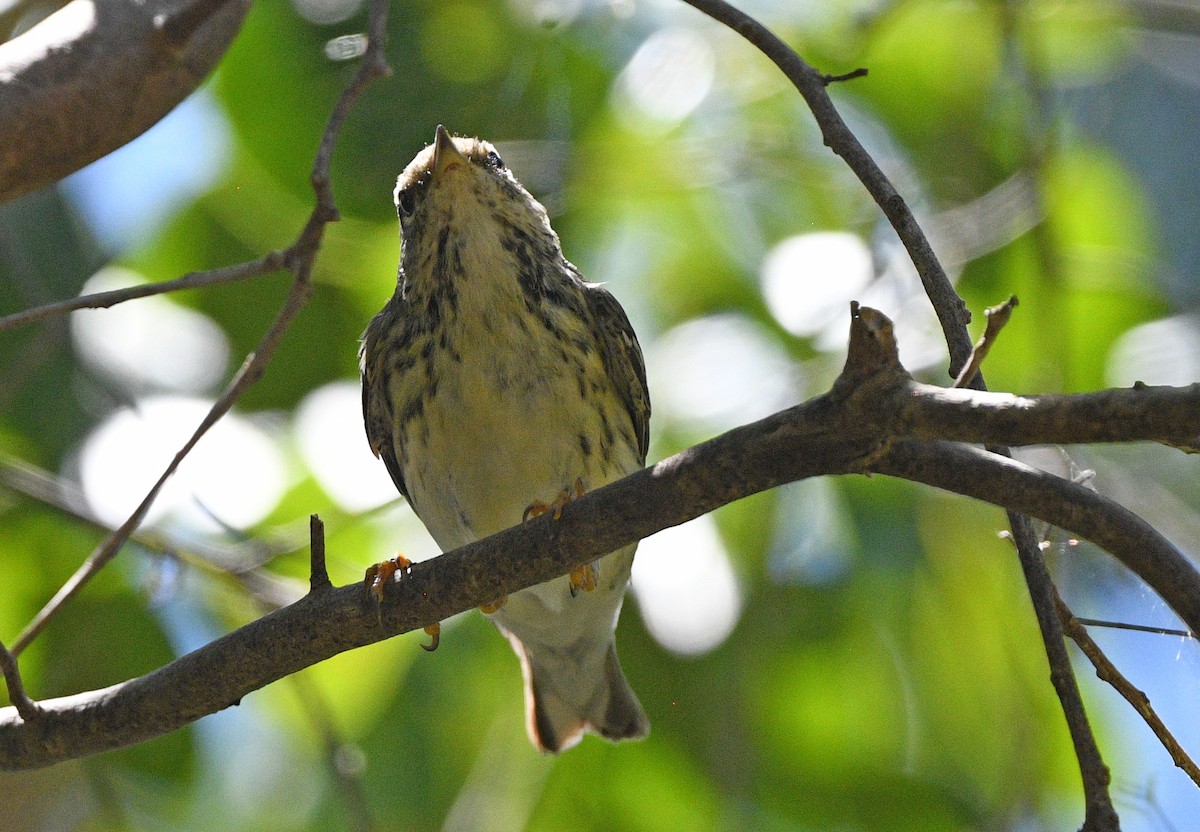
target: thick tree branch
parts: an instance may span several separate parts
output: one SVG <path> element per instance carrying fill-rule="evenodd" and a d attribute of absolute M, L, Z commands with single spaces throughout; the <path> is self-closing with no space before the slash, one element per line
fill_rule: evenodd
<path fill-rule="evenodd" d="M 1152 587 L 1181 618 L 1194 634 L 1200 624 L 1200 589 L 1195 566 L 1147 522 L 1125 508 L 1090 489 L 1006 457 L 966 445 L 939 441 L 921 443 L 908 439 L 895 441 L 873 466 L 876 471 L 927 484 L 1025 513 L 1073 532 L 1107 550 Z"/>
<path fill-rule="evenodd" d="M 1145 579 L 1194 630 L 1200 627 L 1200 576 L 1170 544 L 1136 516 L 1082 486 L 985 451 L 950 442 L 926 443 L 890 434 L 884 413 L 915 394 L 896 358 L 884 316 L 864 308 L 852 327 L 852 346 L 843 375 L 828 394 L 710 440 L 571 503 L 558 521 L 545 516 L 418 565 L 398 583 L 390 584 L 378 614 L 360 585 L 319 590 L 143 677 L 99 691 L 39 702 L 39 718 L 26 724 L 13 708 L 0 710 L 0 768 L 32 768 L 137 742 L 175 729 L 239 701 L 247 693 L 338 653 L 422 627 L 561 574 L 594 558 L 751 494 L 811 476 L 876 471 L 930 484 L 1031 513 L 1105 547 Z M 1130 438 L 1138 438 L 1137 424 L 1130 424 Z M 965 400 L 958 405 L 970 413 L 973 404 Z"/>
<path fill-rule="evenodd" d="M 910 381 L 908 388 L 911 395 L 896 412 L 897 430 L 917 438 L 953 440 L 995 445 L 1074 444 L 1147 440 L 1175 446 L 1200 445 L 1200 431 L 1196 431 L 1200 413 L 1200 383 L 1183 388 L 1142 386 L 1126 389 L 1111 389 L 1087 394 L 1026 396 L 937 387 Z"/>
<path fill-rule="evenodd" d="M 250 5 L 249 0 L 147 0 L 143 4 L 112 0 L 74 0 L 28 31 L 0 46 L 0 170 L 0 203 L 54 182 L 132 140 L 162 118 L 199 85 L 224 54 L 237 32 Z"/>

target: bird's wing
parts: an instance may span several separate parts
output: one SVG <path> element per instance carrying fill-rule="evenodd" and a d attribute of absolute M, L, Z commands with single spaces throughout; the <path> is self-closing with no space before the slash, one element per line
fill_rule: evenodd
<path fill-rule="evenodd" d="M 363 336 L 360 354 L 360 364 L 362 379 L 362 398 L 364 425 L 372 452 L 383 461 L 400 494 L 411 503 L 394 444 L 394 420 L 390 398 L 386 393 L 387 378 L 386 365 L 387 351 L 384 347 L 382 335 L 390 330 L 394 314 L 389 305 L 372 320 Z"/>
<path fill-rule="evenodd" d="M 586 284 L 584 295 L 596 324 L 603 357 L 609 377 L 629 413 L 637 437 L 640 461 L 644 464 L 649 442 L 649 424 L 651 408 L 643 356 L 634 331 L 623 309 L 613 295 L 598 285 Z"/>

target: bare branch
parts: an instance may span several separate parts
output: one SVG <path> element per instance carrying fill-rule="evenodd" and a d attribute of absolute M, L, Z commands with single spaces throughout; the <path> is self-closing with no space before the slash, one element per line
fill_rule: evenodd
<path fill-rule="evenodd" d="M 1027 516 L 1010 509 L 1007 513 L 1018 555 L 1042 638 L 1050 670 L 1051 683 L 1059 699 L 1079 766 L 1085 798 L 1085 818 L 1081 832 L 1119 832 L 1119 820 L 1109 794 L 1111 774 L 1102 757 L 1088 718 L 1066 646 L 1062 625 L 1052 601 L 1057 594 L 1036 535 Z"/>
<path fill-rule="evenodd" d="M 572 502 L 558 519 L 540 518 L 415 566 L 398 582 L 386 585 L 384 603 L 377 608 L 359 584 L 315 592 L 147 675 L 103 690 L 40 702 L 43 713 L 36 727 L 24 726 L 13 710 L 0 710 L 0 768 L 36 767 L 141 741 L 176 728 L 235 703 L 251 691 L 340 652 L 433 624 L 452 615 L 565 573 L 606 553 L 751 494 L 811 476 L 875 471 L 926 483 L 1030 513 L 1103 546 L 1141 576 L 1194 629 L 1200 626 L 1200 576 L 1185 558 L 1140 518 L 1080 485 L 988 452 L 950 442 L 925 442 L 890 435 L 883 413 L 911 394 L 889 350 L 890 324 L 878 313 L 864 308 L 852 323 L 852 347 L 843 376 L 830 393 L 710 440 Z M 970 413 L 970 401 L 959 406 Z"/>
<path fill-rule="evenodd" d="M 10 700 L 13 704 L 14 709 L 25 722 L 34 722 L 41 716 L 41 709 L 28 695 L 24 687 L 16 658 L 7 648 L 4 644 L 0 643 L 0 672 L 4 677 L 7 687 Z"/>
<path fill-rule="evenodd" d="M 143 3 L 74 0 L 26 32 L 0 46 L 0 184 L 0 203 L 48 185 L 132 140 L 161 119 L 200 84 L 223 55 L 237 33 L 250 4 L 249 0 L 148 0 Z"/>
<path fill-rule="evenodd" d="M 1171 636 L 1194 640 L 1196 636 L 1188 630 L 1132 624 L 1125 622 L 1120 622 L 1072 616 L 1081 625 L 1123 630 L 1160 635 Z"/>
<path fill-rule="evenodd" d="M 1181 388 L 1140 386 L 1128 389 L 1112 389 L 1085 394 L 1024 396 L 943 388 L 910 382 L 911 395 L 895 416 L 904 425 L 903 432 L 913 437 L 1016 446 L 1039 444 L 1071 444 L 1144 440 L 1173 445 L 1200 444 L 1200 383 Z"/>
<path fill-rule="evenodd" d="M 843 82 L 867 76 L 869 73 L 869 69 L 860 67 L 848 72 L 840 74 L 822 74 L 821 79 L 826 86 L 835 83 Z"/>
<path fill-rule="evenodd" d="M 1077 619 L 1059 595 L 1056 599 L 1059 613 L 1065 631 L 1092 663 L 1096 670 L 1097 677 L 1109 684 L 1122 695 L 1143 719 L 1168 752 L 1176 766 L 1184 771 L 1196 785 L 1200 787 L 1200 769 L 1185 751 L 1154 710 L 1146 694 L 1131 683 L 1108 658 L 1083 627 L 1081 619 Z"/>
<path fill-rule="evenodd" d="M 973 348 L 969 360 L 960 372 L 952 386 L 956 388 L 969 387 L 975 381 L 982 363 L 1003 328 L 1011 317 L 1011 313 L 1018 303 L 1014 294 L 1005 302 L 986 309 L 985 316 L 987 320 L 984 332 Z"/>
<path fill-rule="evenodd" d="M 354 79 L 343 92 L 335 106 L 318 147 L 312 175 L 317 198 L 312 214 L 296 241 L 283 254 L 283 262 L 295 275 L 288 295 L 270 327 L 185 444 L 181 448 L 129 518 L 100 544 L 17 638 L 11 651 L 16 656 L 42 631 L 52 617 L 112 558 L 141 522 L 166 482 L 207 431 L 228 412 L 244 392 L 262 377 L 282 337 L 311 294 L 311 270 L 320 247 L 325 225 L 338 217 L 328 178 L 328 168 L 341 126 L 357 98 L 370 82 L 389 72 L 383 52 L 388 0 L 372 0 L 369 26 L 370 36 L 368 50 Z"/>
<path fill-rule="evenodd" d="M 842 158 L 860 180 L 894 228 L 909 254 L 934 307 L 950 350 L 952 376 L 967 362 L 972 345 L 965 329 L 972 318 L 962 299 L 956 294 L 929 242 L 903 198 L 842 119 L 827 91 L 827 77 L 816 70 L 761 23 L 722 0 L 683 0 L 688 4 L 738 33 L 773 62 L 793 84 L 809 106 L 822 132 L 825 145 Z"/>
<path fill-rule="evenodd" d="M 272 252 L 260 258 L 236 265 L 199 272 L 190 273 L 170 281 L 137 285 L 75 297 L 16 313 L 0 318 L 0 332 L 84 308 L 107 308 L 126 301 L 175 291 L 208 287 L 245 280 L 280 270 L 286 266 L 285 252 Z"/>
<path fill-rule="evenodd" d="M 977 448 L 950 442 L 921 442 L 898 438 L 873 465 L 875 471 L 924 483 L 1021 512 L 1068 530 L 1102 547 L 1149 584 L 1183 620 L 1193 633 L 1200 625 L 1200 585 L 1194 565 L 1149 524 L 1130 511 L 1094 491 L 1012 459 Z"/>
<path fill-rule="evenodd" d="M 311 514 L 310 522 L 310 592 L 325 591 L 333 586 L 327 572 L 325 553 L 324 525 L 317 514 Z"/>

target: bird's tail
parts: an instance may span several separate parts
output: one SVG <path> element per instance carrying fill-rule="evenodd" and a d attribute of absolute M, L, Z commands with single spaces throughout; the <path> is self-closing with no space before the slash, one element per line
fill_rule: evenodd
<path fill-rule="evenodd" d="M 531 739 L 540 750 L 557 753 L 575 745 L 588 729 L 612 741 L 644 738 L 649 733 L 649 721 L 621 668 L 614 643 L 610 641 L 602 657 L 590 650 L 548 650 L 528 647 L 512 637 L 513 645 L 520 658 L 525 681 L 527 728 Z"/>

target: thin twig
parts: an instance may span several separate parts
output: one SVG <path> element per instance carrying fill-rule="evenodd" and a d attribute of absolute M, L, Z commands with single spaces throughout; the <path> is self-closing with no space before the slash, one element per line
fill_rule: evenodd
<path fill-rule="evenodd" d="M 324 524 L 316 513 L 310 515 L 310 592 L 323 591 L 333 587 L 327 572 L 325 552 Z"/>
<path fill-rule="evenodd" d="M 1095 667 L 1097 677 L 1109 684 L 1124 697 L 1143 719 L 1170 755 L 1175 765 L 1186 773 L 1196 785 L 1200 787 L 1200 769 L 1181 746 L 1155 711 L 1145 693 L 1136 687 L 1121 673 L 1090 636 L 1082 625 L 1083 620 L 1076 618 L 1056 590 L 1056 604 L 1065 632 L 1079 647 Z"/>
<path fill-rule="evenodd" d="M 1190 631 L 1172 628 L 1157 627 L 1079 617 L 1075 617 L 1076 621 L 1082 625 L 1139 632 L 1192 639 L 1197 637 Z"/>
<path fill-rule="evenodd" d="M 84 295 L 51 303 L 0 318 L 0 332 L 52 317 L 87 308 L 106 308 L 130 300 L 176 291 L 213 286 L 236 282 L 268 274 L 286 267 L 286 252 L 275 251 L 257 259 L 235 265 L 199 272 L 190 273 L 169 281 L 143 284 Z"/>
<path fill-rule="evenodd" d="M 1058 696 L 1067 724 L 1079 766 L 1085 795 L 1085 815 L 1082 832 L 1118 832 L 1119 822 L 1109 794 L 1111 774 L 1101 755 L 1088 719 L 1076 678 L 1071 666 L 1064 639 L 1064 631 L 1055 606 L 1051 606 L 1048 617 L 1046 609 L 1047 596 L 1052 605 L 1057 594 L 1029 518 L 1009 509 L 1008 515 L 1020 561 L 1041 633 L 1051 673 L 1051 682 Z"/>
<path fill-rule="evenodd" d="M 950 349 L 952 375 L 965 363 L 970 351 L 970 340 L 965 328 L 972 318 L 963 301 L 955 292 L 928 239 L 901 195 L 843 120 L 828 93 L 826 78 L 761 23 L 723 0 L 682 0 L 688 4 L 739 34 L 773 62 L 793 84 L 809 106 L 822 132 L 824 143 L 852 169 L 892 225 L 909 254 L 931 300 Z"/>
<path fill-rule="evenodd" d="M 328 168 L 340 129 L 357 98 L 371 81 L 389 72 L 383 52 L 388 0 L 371 0 L 368 50 L 356 76 L 342 93 L 328 121 L 316 154 L 312 175 L 317 204 L 297 239 L 282 255 L 283 264 L 293 272 L 294 278 L 288 295 L 270 327 L 194 432 L 178 452 L 129 518 L 102 542 L 34 618 L 14 643 L 12 651 L 16 656 L 41 632 L 51 619 L 116 553 L 142 521 L 164 485 L 207 431 L 228 412 L 245 391 L 262 377 L 282 337 L 311 294 L 311 270 L 322 241 L 325 225 L 338 217 L 329 181 Z"/>
<path fill-rule="evenodd" d="M 821 74 L 822 82 L 827 86 L 836 83 L 843 82 L 854 79 L 865 77 L 869 74 L 869 70 L 864 67 L 860 67 L 848 72 L 840 74 Z"/>
<path fill-rule="evenodd" d="M 7 649 L 4 644 L 0 642 L 0 669 L 5 679 L 10 700 L 23 720 L 30 722 L 36 721 L 42 713 L 38 705 L 28 695 L 24 687 L 15 655 Z"/>
<path fill-rule="evenodd" d="M 275 543 L 258 540 L 249 540 L 230 545 L 197 539 L 184 540 L 170 531 L 139 529 L 129 539 L 149 552 L 165 558 L 175 559 L 212 574 L 232 578 L 264 606 L 273 609 L 293 602 L 304 594 L 295 580 L 263 569 L 261 565 L 284 553 L 296 551 L 301 545 L 287 538 Z M 93 528 L 107 533 L 113 530 L 93 513 L 77 487 L 23 461 L 13 460 L 0 453 L 0 491 L 7 490 L 48 507 Z"/>
<path fill-rule="evenodd" d="M 952 386 L 956 388 L 967 388 L 976 380 L 983 361 L 998 337 L 1000 332 L 1010 319 L 1012 311 L 1018 304 L 1017 296 L 1013 295 L 1005 302 L 985 309 L 986 324 L 984 332 L 973 348 L 969 360 L 960 372 Z"/>

